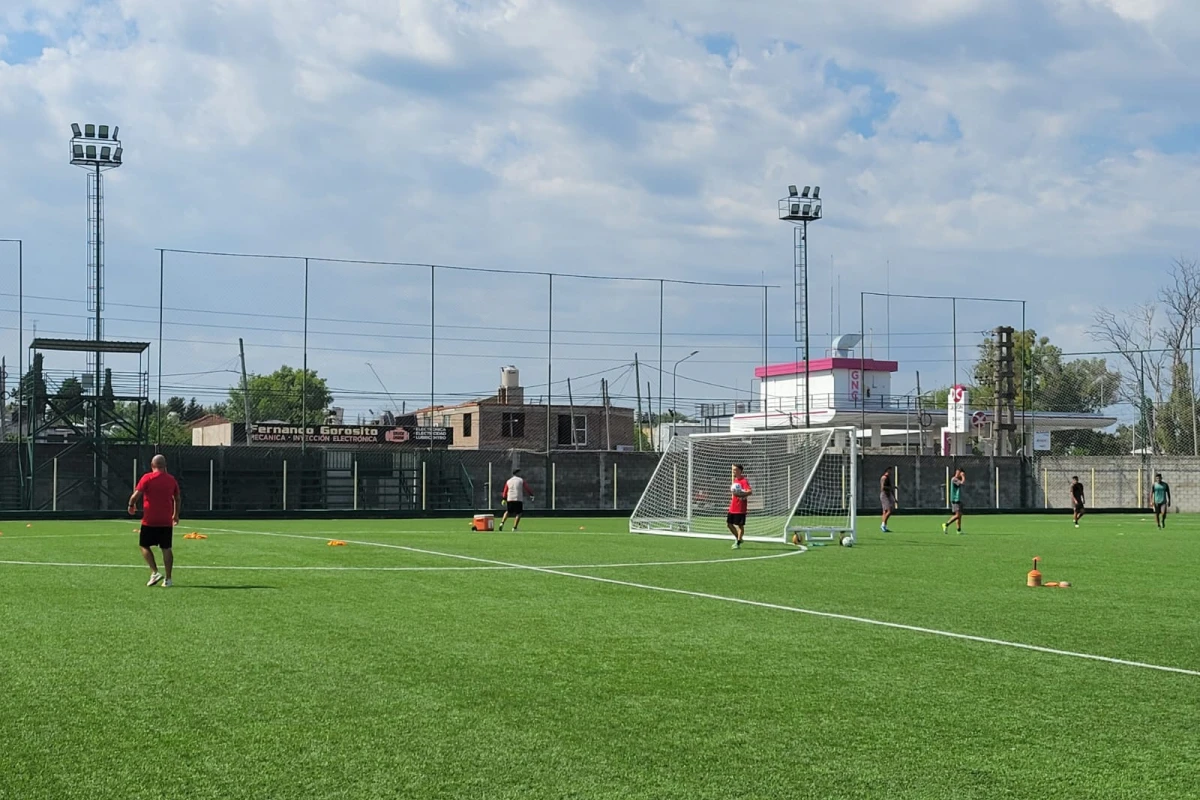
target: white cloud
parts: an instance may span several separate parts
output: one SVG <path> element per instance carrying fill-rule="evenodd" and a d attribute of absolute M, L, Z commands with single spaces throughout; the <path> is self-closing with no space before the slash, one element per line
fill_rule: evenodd
<path fill-rule="evenodd" d="M 1054 3 L 848 0 L 813 8 L 705 0 L 591 3 L 574 0 L 343 2 L 335 9 L 317 0 L 55 1 L 10 9 L 0 17 L 6 47 L 32 31 L 49 40 L 45 55 L 0 68 L 0 147 L 24 157 L 0 161 L 6 235 L 24 237 L 43 293 L 83 297 L 83 183 L 65 164 L 65 128 L 74 119 L 110 120 L 122 126 L 129 165 L 111 176 L 108 215 L 110 297 L 156 302 L 158 246 L 188 246 L 648 276 L 791 282 L 789 234 L 774 218 L 775 200 L 790 182 L 820 183 L 828 206 L 811 239 L 813 264 L 836 257 L 848 310 L 858 289 L 879 290 L 879 266 L 890 258 L 894 283 L 911 292 L 984 292 L 1029 298 L 1033 324 L 1077 333 L 1090 305 L 1139 299 L 1171 256 L 1196 251 L 1198 126 L 1200 7 L 1170 0 L 1058 0 Z M 413 339 L 337 339 L 347 354 L 320 351 L 316 365 L 339 385 L 371 389 L 360 349 L 420 353 L 426 297 L 422 273 L 324 265 L 315 304 L 361 335 L 370 319 L 411 324 Z M 567 283 L 555 301 L 557 326 L 599 331 L 608 348 L 561 344 L 557 375 L 591 372 L 639 355 L 657 361 L 657 296 L 631 285 Z M 696 288 L 674 297 L 666 360 L 713 332 L 740 336 L 747 349 L 708 353 L 688 365 L 693 376 L 744 387 L 756 354 L 759 296 Z M 168 301 L 182 307 L 298 314 L 294 270 L 192 259 Z M 449 274 L 439 295 L 439 319 L 497 327 L 537 328 L 545 311 L 540 279 Z M 536 365 L 546 352 L 543 334 L 478 330 L 473 342 L 449 342 L 446 351 L 483 358 L 444 357 L 438 384 L 448 393 L 488 387 L 501 360 Z M 369 355 L 388 381 L 419 391 L 428 369 L 419 355 Z M 771 307 L 778 358 L 789 354 L 791 291 L 783 289 Z M 250 338 L 291 347 L 293 335 L 262 330 Z M 236 326 L 178 338 L 236 339 Z M 214 363 L 227 361 L 225 348 L 195 344 Z M 814 295 L 829 293 L 825 268 L 814 270 Z M 0 329 L 0 352 L 15 353 L 12 332 Z M 815 327 L 827 326 L 824 301 L 813 303 Z M 295 360 L 293 351 L 267 349 L 262 359 Z M 927 329 L 928 316 L 914 312 L 908 325 Z M 157 333 L 128 322 L 130 336 Z"/>

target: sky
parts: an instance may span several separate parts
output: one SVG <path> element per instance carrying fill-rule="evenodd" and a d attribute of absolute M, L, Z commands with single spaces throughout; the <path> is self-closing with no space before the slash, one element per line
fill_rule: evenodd
<path fill-rule="evenodd" d="M 996 324 L 1020 325 L 1020 304 L 865 298 L 861 291 L 1023 299 L 1027 323 L 1072 352 L 1095 349 L 1086 332 L 1096 308 L 1149 301 L 1172 260 L 1200 252 L 1200 4 L 1181 0 L 846 0 L 830 3 L 707 0 L 341 0 L 6 0 L 0 17 L 0 237 L 24 240 L 24 337 L 86 335 L 86 175 L 67 163 L 71 121 L 119 124 L 126 166 L 105 175 L 106 336 L 154 343 L 146 367 L 156 394 L 161 354 L 163 394 L 217 400 L 237 378 L 239 337 L 252 373 L 304 361 L 304 261 L 165 254 L 163 346 L 158 350 L 159 248 L 308 256 L 308 365 L 327 378 L 350 417 L 387 407 L 462 400 L 495 391 L 503 364 L 518 365 L 529 396 L 572 400 L 594 403 L 604 377 L 618 402 L 634 404 L 638 383 L 667 407 L 746 398 L 763 355 L 763 290 L 663 283 L 661 356 L 658 282 L 565 278 L 565 274 L 767 285 L 768 361 L 796 358 L 792 232 L 775 210 L 789 183 L 821 185 L 826 217 L 809 229 L 810 349 L 823 356 L 833 334 L 864 331 L 869 354 L 901 361 L 893 391 L 951 382 L 955 338 L 959 377 L 966 377 L 975 343 Z M 19 360 L 15 245 L 0 243 L 0 350 L 14 374 Z M 354 260 L 476 267 L 491 273 L 345 262 Z M 74 357 L 55 355 L 47 370 L 78 370 Z M 143 368 L 115 357 L 108 365 L 121 374 Z"/>

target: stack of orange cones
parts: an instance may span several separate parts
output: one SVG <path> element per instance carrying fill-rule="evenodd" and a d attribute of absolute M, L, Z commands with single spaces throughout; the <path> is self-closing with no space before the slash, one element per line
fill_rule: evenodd
<path fill-rule="evenodd" d="M 329 546 L 347 546 L 347 542 L 342 540 L 338 540 L 334 539 L 335 540 L 331 540 L 326 544 Z"/>
<path fill-rule="evenodd" d="M 183 536 L 184 539 L 190 539 L 194 540 L 199 539 L 208 539 L 207 535 L 205 535 L 194 531 L 189 533 L 188 533 Z"/>

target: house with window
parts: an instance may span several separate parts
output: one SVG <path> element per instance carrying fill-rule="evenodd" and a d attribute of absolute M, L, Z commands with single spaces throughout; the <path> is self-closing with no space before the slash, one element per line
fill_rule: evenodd
<path fill-rule="evenodd" d="M 615 407 L 610 404 L 572 404 L 564 397 L 549 405 L 528 403 L 516 367 L 506 366 L 501 371 L 501 385 L 495 395 L 456 405 L 427 407 L 414 412 L 421 424 L 453 429 L 451 449 L 545 451 L 548 443 L 551 450 L 632 450 L 634 443 L 634 412 L 632 408 Z"/>

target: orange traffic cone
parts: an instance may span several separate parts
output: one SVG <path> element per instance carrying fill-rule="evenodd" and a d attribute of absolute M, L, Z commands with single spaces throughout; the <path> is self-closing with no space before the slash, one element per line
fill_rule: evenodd
<path fill-rule="evenodd" d="M 1033 557 L 1033 568 L 1027 575 L 1027 587 L 1040 587 L 1042 584 L 1042 575 L 1038 568 L 1038 563 L 1040 559 L 1037 557 Z"/>

